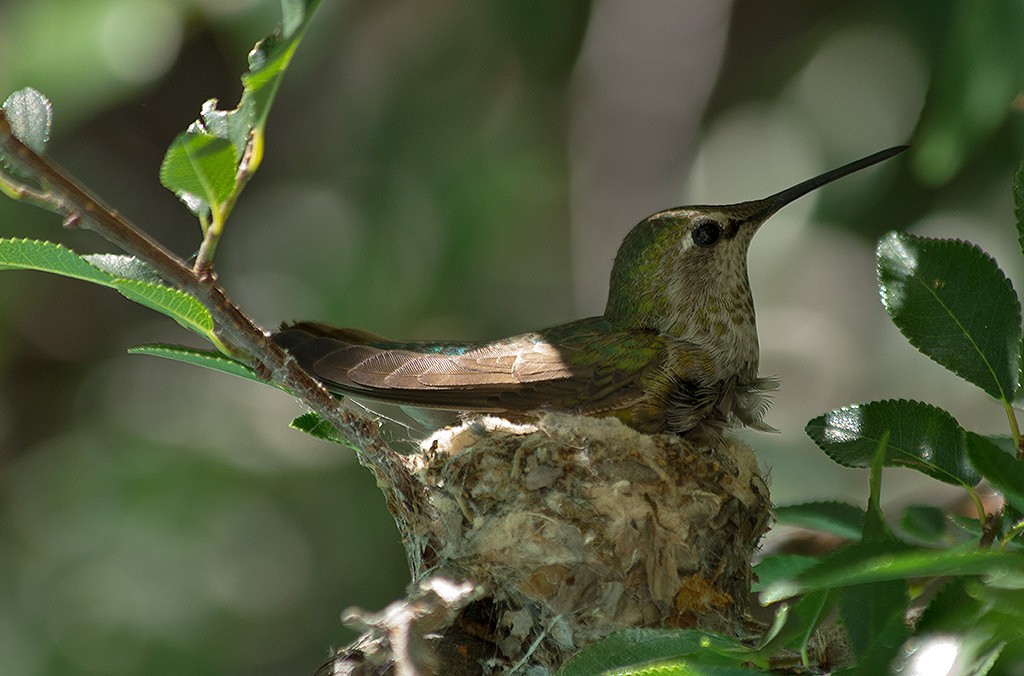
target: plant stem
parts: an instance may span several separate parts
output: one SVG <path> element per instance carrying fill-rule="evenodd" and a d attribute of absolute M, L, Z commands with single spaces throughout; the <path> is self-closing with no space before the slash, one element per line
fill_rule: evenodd
<path fill-rule="evenodd" d="M 1004 401 L 1004 408 L 1007 416 L 1011 431 L 1011 435 L 1015 445 L 1016 451 L 1016 456 L 1018 460 L 1024 460 L 1024 446 L 1022 446 L 1022 441 L 1021 434 L 1018 422 L 1016 418 L 1015 412 L 1010 402 Z"/>
<path fill-rule="evenodd" d="M 209 269 L 193 271 L 181 258 L 168 250 L 118 213 L 103 204 L 61 169 L 20 141 L 14 134 L 6 115 L 0 109 L 0 152 L 9 162 L 34 179 L 44 190 L 23 192 L 30 202 L 60 214 L 65 220 L 92 230 L 127 253 L 149 263 L 166 283 L 195 297 L 211 312 L 216 324 L 216 333 L 235 358 L 250 362 L 261 377 L 285 387 L 335 427 L 340 435 L 361 451 L 356 454 L 360 462 L 374 471 L 380 485 L 386 487 L 393 514 L 402 512 L 402 505 L 410 504 L 409 491 L 416 490 L 400 455 L 384 443 L 372 421 L 343 407 L 322 385 L 300 368 L 295 360 L 269 340 L 269 335 L 238 308 L 214 282 L 214 278 Z"/>

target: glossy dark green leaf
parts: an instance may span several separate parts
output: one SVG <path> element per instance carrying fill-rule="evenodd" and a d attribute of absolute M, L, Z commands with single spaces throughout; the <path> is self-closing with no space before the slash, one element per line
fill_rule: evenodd
<path fill-rule="evenodd" d="M 22 142 L 38 154 L 44 154 L 46 144 L 49 139 L 52 122 L 52 107 L 49 100 L 42 94 L 31 87 L 27 87 L 13 93 L 2 103 L 2 108 L 14 134 Z"/>
<path fill-rule="evenodd" d="M 865 514 L 864 510 L 851 504 L 835 501 L 821 501 L 778 506 L 773 509 L 778 524 L 799 526 L 832 534 L 846 539 L 855 540 L 860 538 L 863 527 Z"/>
<path fill-rule="evenodd" d="M 947 530 L 948 522 L 946 515 L 940 508 L 927 505 L 909 505 L 904 511 L 900 524 L 903 530 L 910 535 L 924 541 L 935 541 L 941 539 Z"/>
<path fill-rule="evenodd" d="M 962 241 L 929 239 L 893 232 L 883 237 L 878 246 L 878 276 L 882 302 L 894 322 L 910 343 L 933 360 L 1002 401 L 1012 401 L 1018 387 L 1021 353 L 1021 308 L 1013 287 L 994 260 L 978 247 Z"/>
<path fill-rule="evenodd" d="M 969 432 L 967 438 L 967 454 L 974 467 L 988 480 L 990 484 L 1001 492 L 1009 503 L 1019 510 L 1024 511 L 1024 463 L 1008 453 L 986 438 Z"/>
<path fill-rule="evenodd" d="M 189 131 L 181 134 L 173 141 L 166 154 L 160 169 L 160 181 L 165 187 L 173 192 L 192 208 L 196 202 L 208 208 L 215 208 L 224 203 L 231 195 L 235 186 L 237 165 L 234 147 L 229 141 L 209 134 Z"/>
<path fill-rule="evenodd" d="M 669 630 L 636 628 L 615 632 L 579 652 L 558 672 L 559 676 L 584 676 L 603 673 L 613 669 L 618 672 L 628 668 L 673 659 L 693 656 L 703 658 L 696 663 L 711 666 L 726 667 L 740 663 L 743 656 L 750 651 L 733 639 L 706 632 L 694 630 Z M 700 671 L 682 673 L 710 673 Z"/>
<path fill-rule="evenodd" d="M 975 485 L 981 478 L 966 458 L 964 430 L 950 414 L 938 408 L 919 402 L 903 400 L 886 400 L 837 409 L 811 420 L 804 429 L 813 441 L 838 464 L 851 467 L 869 467 L 874 454 L 886 433 L 890 436 L 886 445 L 885 465 L 911 467 L 945 483 Z"/>

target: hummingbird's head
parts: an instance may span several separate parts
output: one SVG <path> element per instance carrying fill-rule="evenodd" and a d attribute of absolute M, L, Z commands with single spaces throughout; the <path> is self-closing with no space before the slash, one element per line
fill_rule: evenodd
<path fill-rule="evenodd" d="M 619 248 L 613 268 L 606 316 L 617 325 L 651 329 L 704 345 L 715 345 L 748 353 L 757 351 L 754 311 L 747 275 L 747 251 L 754 234 L 770 216 L 787 204 L 813 190 L 839 178 L 882 161 L 906 150 L 906 145 L 883 151 L 812 178 L 766 198 L 729 205 L 680 207 L 657 213 L 643 220 L 630 231 Z"/>

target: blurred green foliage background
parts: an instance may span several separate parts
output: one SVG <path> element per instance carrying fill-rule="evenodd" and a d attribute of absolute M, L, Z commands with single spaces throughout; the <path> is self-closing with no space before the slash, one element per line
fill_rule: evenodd
<path fill-rule="evenodd" d="M 624 233 L 645 215 L 678 204 L 732 202 L 755 198 L 889 145 L 914 142 L 911 156 L 827 187 L 776 216 L 752 246 L 751 271 L 763 349 L 762 370 L 784 381 L 769 420 L 782 435 L 746 435 L 764 460 L 776 502 L 826 498 L 864 500 L 863 475 L 833 466 L 801 433 L 805 421 L 833 407 L 874 398 L 915 397 L 946 407 L 973 429 L 998 433 L 1006 423 L 998 406 L 912 350 L 889 324 L 874 287 L 873 239 L 892 228 L 972 240 L 991 252 L 1016 281 L 1024 269 L 1012 226 L 1011 176 L 1024 155 L 1024 4 L 1018 1 L 610 1 L 388 0 L 322 3 L 271 114 L 265 163 L 236 209 L 219 252 L 219 277 L 233 299 L 268 328 L 288 319 L 317 319 L 407 338 L 491 338 L 601 312 L 613 254 Z M 0 275 L 0 665 L 9 674 L 310 674 L 333 646 L 353 637 L 337 620 L 350 604 L 377 609 L 401 595 L 408 576 L 392 522 L 370 476 L 346 451 L 286 429 L 299 407 L 280 393 L 218 374 L 124 353 L 133 343 L 190 340 L 178 327 L 104 289 L 33 273 Z M 279 6 L 269 0 L 0 0 L 0 96 L 29 84 L 52 98 L 57 121 L 50 154 L 103 198 L 185 257 L 200 240 L 192 217 L 156 180 L 164 149 L 212 96 L 233 107 L 249 47 L 278 23 Z M 0 235 L 56 239 L 83 253 L 110 249 L 90 233 L 60 230 L 54 216 L 0 200 Z M 896 502 L 947 499 L 891 471 L 885 493 Z"/>

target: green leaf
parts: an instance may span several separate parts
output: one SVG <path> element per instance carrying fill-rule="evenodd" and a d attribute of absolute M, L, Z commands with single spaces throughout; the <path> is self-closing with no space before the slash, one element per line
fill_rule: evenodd
<path fill-rule="evenodd" d="M 248 56 L 249 71 L 242 76 L 243 94 L 236 109 L 224 111 L 217 109 L 217 100 L 206 101 L 200 118 L 193 129 L 207 133 L 228 141 L 235 147 L 236 159 L 241 159 L 252 137 L 253 146 L 249 160 L 249 170 L 253 173 L 261 162 L 264 129 L 275 95 L 312 15 L 319 4 L 319 0 L 282 0 L 283 22 L 281 31 L 258 42 Z"/>
<path fill-rule="evenodd" d="M 869 467 L 880 442 L 888 431 L 889 437 L 885 453 L 885 465 L 911 467 L 945 483 L 974 486 L 981 478 L 967 460 L 965 448 L 965 431 L 950 414 L 938 408 L 919 402 L 903 400 L 887 400 L 837 409 L 811 420 L 805 428 L 806 433 L 830 457 L 839 464 L 851 467 Z"/>
<path fill-rule="evenodd" d="M 26 269 L 43 271 L 92 282 L 111 287 L 114 280 L 113 276 L 99 269 L 85 260 L 75 252 L 59 244 L 45 241 L 24 239 L 0 238 L 0 269 Z"/>
<path fill-rule="evenodd" d="M 766 635 L 766 641 L 755 653 L 766 658 L 784 649 L 798 649 L 804 656 L 813 631 L 825 618 L 835 605 L 835 595 L 829 590 L 820 590 L 803 595 L 793 603 L 782 607 L 776 615 L 775 623 Z M 762 606 L 769 603 L 763 594 L 761 600 Z"/>
<path fill-rule="evenodd" d="M 756 576 L 756 581 L 752 584 L 751 591 L 759 592 L 778 583 L 792 578 L 817 564 L 819 559 L 817 557 L 793 554 L 781 554 L 768 557 L 753 567 L 753 571 Z"/>
<path fill-rule="evenodd" d="M 866 673 L 889 673 L 888 666 L 896 655 L 909 633 L 906 624 L 905 615 L 910 602 L 907 582 L 903 580 L 890 580 L 881 582 L 845 587 L 839 593 L 839 612 L 859 666 Z"/>
<path fill-rule="evenodd" d="M 52 122 L 52 107 L 49 100 L 41 93 L 29 86 L 13 93 L 4 101 L 2 108 L 11 126 L 14 136 L 38 154 L 44 154 L 46 144 L 49 139 Z"/>
<path fill-rule="evenodd" d="M 970 578 L 964 577 L 955 577 L 941 587 L 922 613 L 916 628 L 920 633 L 940 633 L 961 631 L 964 627 L 975 623 L 984 610 L 983 605 L 966 592 Z"/>
<path fill-rule="evenodd" d="M 319 3 L 319 0 L 282 0 L 282 34 L 284 38 L 292 38 L 302 28 Z"/>
<path fill-rule="evenodd" d="M 558 672 L 559 676 L 584 676 L 594 674 L 602 674 L 612 669 L 619 670 L 650 663 L 691 656 L 703 656 L 707 658 L 704 664 L 713 663 L 719 667 L 738 663 L 750 652 L 735 640 L 711 633 L 694 630 L 669 630 L 636 628 L 615 632 L 580 651 Z M 706 673 L 698 671 L 682 673 Z"/>
<path fill-rule="evenodd" d="M 193 206 L 197 201 L 201 206 L 216 208 L 228 200 L 234 190 L 237 170 L 237 162 L 234 147 L 231 142 L 207 133 L 188 131 L 177 136 L 167 151 L 160 169 L 160 181 L 165 187 L 173 192 L 195 211 Z"/>
<path fill-rule="evenodd" d="M 864 523 L 862 541 L 867 542 L 891 542 L 897 540 L 888 525 L 881 508 L 881 483 L 883 471 L 886 464 L 886 458 L 889 447 L 890 430 L 884 430 L 879 440 L 870 466 L 869 497 Z"/>
<path fill-rule="evenodd" d="M 852 544 L 824 557 L 819 564 L 787 582 L 781 582 L 762 593 L 762 603 L 774 602 L 807 592 L 830 589 L 886 580 L 902 580 L 915 577 L 933 577 L 949 575 L 981 575 L 1024 574 L 1024 554 L 976 549 L 974 544 L 943 550 L 912 549 L 897 543 L 881 542 Z"/>
<path fill-rule="evenodd" d="M 904 531 L 913 536 L 925 541 L 936 541 L 942 538 L 947 530 L 948 521 L 946 515 L 940 508 L 927 505 L 909 505 L 904 511 L 901 521 L 901 525 Z"/>
<path fill-rule="evenodd" d="M 997 446 L 986 438 L 973 433 L 968 433 L 966 450 L 971 463 L 991 484 L 1003 494 L 1006 500 L 1018 510 L 1024 511 L 1024 463 Z"/>
<path fill-rule="evenodd" d="M 970 596 L 989 605 L 999 612 L 1024 620 L 1024 589 L 1008 589 L 989 586 L 976 581 L 969 581 L 966 588 Z"/>
<path fill-rule="evenodd" d="M 774 507 L 775 516 L 778 523 L 799 526 L 832 534 L 845 539 L 856 540 L 860 538 L 863 527 L 865 514 L 864 510 L 851 504 L 835 501 L 821 501 Z"/>
<path fill-rule="evenodd" d="M 151 344 L 132 347 L 128 349 L 128 354 L 135 354 L 155 356 L 199 366 L 250 380 L 267 384 L 256 375 L 254 370 L 247 365 L 229 358 L 218 352 L 201 350 L 181 346 L 161 344 Z"/>
<path fill-rule="evenodd" d="M 183 292 L 166 286 L 133 280 L 115 279 L 112 284 L 120 293 L 131 300 L 169 316 L 185 328 L 214 341 L 218 342 L 213 332 L 214 326 L 212 317 L 207 309 L 195 298 Z"/>
<path fill-rule="evenodd" d="M 879 285 L 883 304 L 893 320 L 911 344 L 933 360 L 1000 400 L 1011 402 L 1017 390 L 1021 363 L 1021 307 L 1011 284 L 993 259 L 976 246 L 962 241 L 930 239 L 892 232 L 880 241 L 877 252 Z"/>
<path fill-rule="evenodd" d="M 55 243 L 35 240 L 0 238 L 0 269 L 27 269 L 43 271 L 92 282 L 114 288 L 127 298 L 171 317 L 182 326 L 203 336 L 218 345 L 219 341 L 213 332 L 214 324 L 209 311 L 195 298 L 185 293 L 164 285 L 136 279 L 121 278 L 101 269 L 73 251 Z M 119 257 L 93 257 L 97 262 L 109 269 L 130 273 L 134 276 L 145 275 L 145 266 L 131 264 Z"/>
<path fill-rule="evenodd" d="M 314 437 L 342 445 L 352 449 L 359 453 L 360 449 L 338 433 L 337 429 L 329 422 L 313 411 L 310 411 L 292 420 L 290 427 L 308 434 Z"/>

